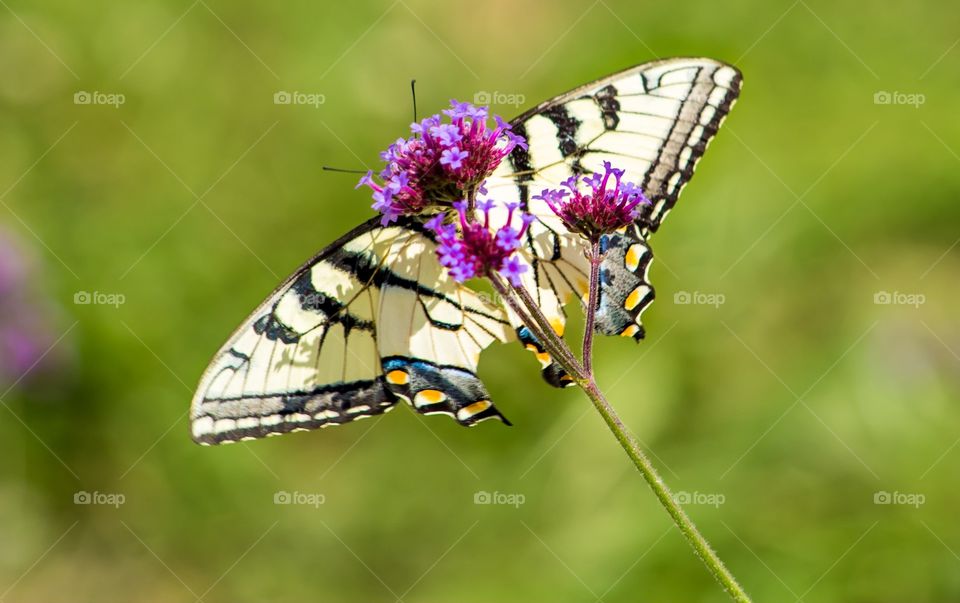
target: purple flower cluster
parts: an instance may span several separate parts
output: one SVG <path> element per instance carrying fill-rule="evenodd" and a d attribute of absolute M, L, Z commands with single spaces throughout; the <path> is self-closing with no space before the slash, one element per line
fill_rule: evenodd
<path fill-rule="evenodd" d="M 0 384 L 16 381 L 39 362 L 51 341 L 50 333 L 45 324 L 45 314 L 42 310 L 44 304 L 30 295 L 32 277 L 30 276 L 27 263 L 12 239 L 0 230 Z"/>
<path fill-rule="evenodd" d="M 572 176 L 561 184 L 569 190 L 557 189 L 546 189 L 532 198 L 544 200 L 551 209 L 563 222 L 566 227 L 573 232 L 578 232 L 589 240 L 596 241 L 604 234 L 610 233 L 633 222 L 637 218 L 639 205 L 651 203 L 643 194 L 640 186 L 630 182 L 621 182 L 625 170 L 613 168 L 610 162 L 604 161 L 604 174 L 597 172 L 580 179 L 590 190 L 585 193 L 580 191 L 577 186 L 577 176 Z M 611 175 L 615 182 L 610 183 Z"/>
<path fill-rule="evenodd" d="M 384 225 L 394 221 L 401 215 L 418 213 L 431 206 L 449 207 L 452 203 L 461 199 L 473 199 L 478 192 L 484 193 L 483 182 L 515 147 L 528 148 L 525 139 L 511 131 L 511 126 L 495 115 L 496 128 L 488 128 L 488 109 L 452 100 L 450 109 L 442 111 L 450 122 L 446 124 L 438 113 L 410 126 L 413 136 L 407 139 L 400 138 L 380 155 L 387 165 L 378 175 L 383 184 L 375 182 L 372 170 L 362 178 L 357 186 L 368 185 L 373 191 L 373 208 L 383 214 L 382 221 Z"/>
<path fill-rule="evenodd" d="M 471 278 L 488 276 L 493 271 L 497 271 L 515 287 L 521 286 L 520 276 L 529 269 L 515 253 L 520 245 L 521 239 L 534 219 L 531 215 L 518 211 L 519 204 L 506 204 L 508 214 L 505 224 L 495 231 L 490 230 L 490 212 L 495 206 L 494 201 L 478 201 L 477 206 L 484 214 L 484 222 L 475 221 L 472 215 L 468 215 L 468 202 L 459 200 L 453 204 L 459 216 L 459 226 L 445 223 L 446 213 L 437 214 L 425 226 L 436 233 L 438 243 L 437 254 L 441 265 L 447 268 L 454 280 L 461 283 Z M 521 225 L 519 229 L 513 227 L 514 213 L 519 213 Z"/>

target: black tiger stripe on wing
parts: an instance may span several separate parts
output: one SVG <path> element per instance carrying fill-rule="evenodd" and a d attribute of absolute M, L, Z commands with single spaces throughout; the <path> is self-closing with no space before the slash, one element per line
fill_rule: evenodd
<path fill-rule="evenodd" d="M 742 75 L 733 67 L 720 63 L 683 69 L 665 70 L 659 74 L 656 84 L 648 90 L 649 95 L 675 87 L 686 90 L 680 109 L 666 139 L 661 145 L 655 161 L 644 175 L 642 183 L 646 194 L 652 202 L 641 214 L 637 222 L 655 232 L 668 211 L 673 208 L 683 187 L 692 177 L 697 163 L 738 97 L 742 86 Z M 663 80 L 677 74 L 683 74 L 677 82 L 670 83 Z M 687 87 L 682 84 L 686 77 L 692 78 Z"/>
<path fill-rule="evenodd" d="M 641 183 L 652 205 L 643 207 L 635 225 L 602 242 L 608 253 L 602 267 L 602 287 L 597 326 L 598 333 L 642 338 L 644 332 L 639 316 L 652 301 L 655 293 L 647 275 L 652 255 L 647 239 L 660 225 L 693 173 L 694 168 L 739 94 L 742 78 L 735 68 L 712 59 L 680 58 L 643 64 L 586 85 L 538 105 L 512 121 L 514 131 L 527 137 L 528 149 L 517 148 L 486 185 L 494 197 L 519 202 L 538 218 L 527 239 L 542 239 L 565 229 L 543 202 L 532 198 L 544 188 L 555 188 L 569 176 L 603 171 L 603 160 L 625 170 L 625 180 Z M 531 244 L 524 248 L 535 270 L 527 282 L 552 318 L 560 325 L 566 320 L 561 307 L 574 294 L 581 295 L 586 263 L 578 259 L 586 249 L 579 237 L 567 235 L 562 244 L 564 262 L 558 262 L 552 246 Z M 550 264 L 554 269 L 554 279 L 547 279 L 537 267 Z"/>
<path fill-rule="evenodd" d="M 204 374 L 191 408 L 193 438 L 201 444 L 214 444 L 340 424 L 386 412 L 400 400 L 407 400 L 421 414 L 445 412 L 467 427 L 487 418 L 502 418 L 475 373 L 480 351 L 496 340 L 507 340 L 511 336 L 503 311 L 451 280 L 440 268 L 434 253 L 435 245 L 415 219 L 384 228 L 373 219 L 337 241 L 299 269 L 266 300 L 229 339 Z"/>

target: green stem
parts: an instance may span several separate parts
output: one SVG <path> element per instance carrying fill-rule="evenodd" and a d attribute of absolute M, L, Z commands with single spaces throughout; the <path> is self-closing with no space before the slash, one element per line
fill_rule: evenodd
<path fill-rule="evenodd" d="M 599 302 L 599 269 L 600 261 L 598 244 L 593 244 L 591 262 L 591 285 L 586 309 L 588 330 L 585 334 L 583 364 L 575 359 L 563 339 L 552 328 L 538 306 L 523 287 L 512 289 L 500 280 L 496 274 L 491 276 L 494 286 L 518 315 L 542 342 L 544 346 L 553 357 L 576 381 L 590 399 L 622 447 L 695 552 L 710 572 L 736 603 L 753 603 L 749 597 L 720 559 L 689 517 L 675 500 L 672 493 L 642 449 L 598 387 L 592 369 L 592 347 L 594 316 Z M 513 296 L 515 291 L 519 299 Z"/>
<path fill-rule="evenodd" d="M 599 275 L 602 258 L 600 254 L 599 239 L 592 242 L 589 259 L 590 265 L 588 304 L 591 304 L 585 309 L 586 319 L 583 342 L 582 360 L 586 376 L 593 376 L 592 362 L 596 312 L 599 295 Z"/>
<path fill-rule="evenodd" d="M 735 602 L 742 603 L 751 603 L 751 599 L 733 576 L 689 517 L 675 499 L 672 493 L 613 408 L 598 388 L 594 379 L 590 377 L 579 384 L 591 400 L 611 431 L 663 506 L 706 567 Z"/>
<path fill-rule="evenodd" d="M 525 287 L 511 288 L 519 297 L 530 316 L 539 327 L 542 333 L 541 337 L 542 345 L 548 348 L 552 346 L 554 350 L 550 352 L 554 359 L 572 376 L 586 374 L 580 362 L 572 354 L 560 335 L 556 331 L 537 303 L 530 295 Z"/>
<path fill-rule="evenodd" d="M 583 369 L 551 327 L 547 324 L 543 327 L 532 315 L 533 308 L 526 304 L 522 304 L 515 295 L 516 291 L 524 292 L 523 288 L 515 289 L 508 285 L 496 273 L 491 273 L 488 277 L 501 297 L 533 334 L 547 353 L 556 360 L 572 375 L 583 375 Z"/>

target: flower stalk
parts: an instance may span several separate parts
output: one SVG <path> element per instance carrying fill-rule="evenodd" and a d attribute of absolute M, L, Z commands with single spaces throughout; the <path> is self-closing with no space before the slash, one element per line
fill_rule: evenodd
<path fill-rule="evenodd" d="M 631 434 L 614 409 L 609 403 L 591 376 L 587 381 L 578 383 L 592 403 L 659 501 L 708 570 L 734 601 L 738 603 L 751 603 L 751 599 L 710 545 L 687 514 L 677 502 L 674 496 L 636 440 Z"/>
<path fill-rule="evenodd" d="M 534 300 L 525 287 L 516 287 L 515 291 L 534 322 L 544 334 L 542 341 L 545 348 L 552 346 L 558 349 L 558 353 L 550 353 L 566 370 L 568 366 L 577 369 L 572 372 L 568 370 L 570 375 L 579 375 L 584 373 L 580 361 L 578 361 L 560 336 L 543 313 L 538 303 Z M 530 323 L 524 323 L 529 327 Z"/>
<path fill-rule="evenodd" d="M 563 342 L 547 323 L 546 328 L 535 318 L 530 305 L 524 300 L 522 294 L 526 294 L 526 290 L 522 287 L 512 287 L 496 274 L 491 274 L 490 278 L 495 290 L 524 324 L 533 334 L 552 358 L 562 359 L 561 364 L 575 369 L 574 375 L 579 375 L 583 370 L 578 360 L 571 354 Z M 539 309 L 535 304 L 532 308 L 539 314 Z"/>
<path fill-rule="evenodd" d="M 598 386 L 593 371 L 593 320 L 599 300 L 599 275 L 602 258 L 599 253 L 599 243 L 594 243 L 591 250 L 589 299 L 587 305 L 586 330 L 583 340 L 583 362 L 570 361 L 569 350 L 561 338 L 551 329 L 543 330 L 537 325 L 528 323 L 528 327 L 536 326 L 535 334 L 542 339 L 544 347 L 563 368 L 569 373 L 587 396 L 656 497 L 705 566 L 732 599 L 738 603 L 752 603 L 750 598 L 680 505 L 649 458 Z M 501 291 L 504 283 L 495 286 L 513 310 L 521 316 L 531 315 L 538 311 L 537 306 L 526 303 L 533 301 L 523 287 L 515 287 L 513 291 Z M 517 298 L 524 300 L 524 308 L 517 308 Z"/>
<path fill-rule="evenodd" d="M 586 320 L 581 363 L 574 359 L 563 339 L 550 328 L 547 320 L 524 287 L 515 286 L 519 297 L 543 335 L 544 346 L 553 356 L 585 393 L 643 478 L 705 566 L 733 600 L 739 603 L 750 603 L 749 597 L 680 505 L 646 454 L 597 385 L 593 365 L 593 348 L 596 314 L 600 305 L 602 252 L 601 240 L 618 229 L 629 227 L 636 218 L 639 205 L 649 203 L 639 186 L 622 180 L 623 172 L 605 161 L 603 174 L 595 173 L 580 180 L 587 190 L 581 192 L 577 177 L 572 177 L 563 183 L 565 189 L 545 190 L 537 197 L 545 202 L 570 231 L 578 234 L 589 243 L 589 282 L 585 310 Z"/>
<path fill-rule="evenodd" d="M 587 376 L 593 376 L 592 362 L 596 312 L 599 301 L 599 291 L 600 269 L 602 258 L 600 251 L 600 244 L 599 240 L 592 241 L 589 254 L 590 270 L 588 290 L 588 304 L 586 312 L 586 321 L 583 342 L 583 350 L 582 354 L 584 370 Z"/>
<path fill-rule="evenodd" d="M 521 238 L 537 236 L 528 230 L 537 219 L 518 203 L 504 203 L 505 219 L 492 220 L 500 209 L 494 201 L 477 196 L 488 195 L 483 182 L 516 147 L 527 149 L 525 138 L 513 133 L 509 124 L 495 116 L 496 127 L 488 128 L 488 109 L 454 101 L 444 113 L 447 123 L 437 114 L 411 126 L 413 137 L 398 140 L 381 155 L 387 165 L 375 180 L 371 171 L 359 181 L 372 189 L 373 207 L 381 213 L 382 224 L 389 224 L 403 215 L 425 215 L 423 225 L 434 237 L 438 261 L 456 282 L 463 283 L 474 278 L 487 278 L 513 313 L 527 327 L 545 351 L 587 395 L 629 458 L 706 567 L 735 602 L 750 603 L 750 599 L 679 504 L 651 461 L 597 386 L 593 365 L 593 342 L 601 292 L 602 240 L 613 233 L 632 227 L 642 205 L 650 204 L 640 185 L 622 180 L 625 172 L 604 161 L 604 172 L 567 178 L 559 189 L 546 189 L 530 199 L 543 201 L 571 234 L 589 242 L 589 280 L 585 310 L 586 322 L 581 359 L 577 359 L 557 329 L 545 315 L 524 284 L 524 274 L 531 270 L 521 251 Z"/>
<path fill-rule="evenodd" d="M 750 598 L 678 502 L 650 459 L 597 385 L 592 366 L 594 318 L 599 302 L 600 287 L 599 279 L 602 260 L 599 241 L 591 243 L 589 294 L 586 309 L 586 330 L 584 334 L 582 363 L 570 360 L 571 355 L 564 341 L 551 329 L 542 330 L 534 319 L 527 327 L 537 326 L 536 333 L 552 356 L 574 379 L 590 400 L 618 442 L 690 545 L 712 575 L 736 603 L 752 603 Z M 516 299 L 508 293 L 500 293 L 520 316 L 537 314 L 540 310 L 523 287 L 514 287 L 516 294 L 524 303 L 524 309 L 516 309 Z"/>

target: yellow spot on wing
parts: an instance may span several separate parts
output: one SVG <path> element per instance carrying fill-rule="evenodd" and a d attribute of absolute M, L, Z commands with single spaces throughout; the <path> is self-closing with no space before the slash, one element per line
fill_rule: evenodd
<path fill-rule="evenodd" d="M 632 272 L 638 268 L 642 250 L 641 245 L 637 244 L 634 244 L 629 247 L 625 257 L 625 264 L 628 270 Z"/>
<path fill-rule="evenodd" d="M 589 292 L 589 282 L 583 279 L 578 279 L 577 283 L 577 287 L 579 292 L 581 296 L 586 296 Z"/>
<path fill-rule="evenodd" d="M 467 420 L 483 412 L 491 407 L 492 403 L 487 400 L 480 400 L 462 408 L 457 411 L 457 419 L 461 421 Z"/>
<path fill-rule="evenodd" d="M 639 304 L 641 297 L 640 292 L 638 287 L 632 291 L 627 297 L 624 303 L 625 310 L 632 310 Z"/>
<path fill-rule="evenodd" d="M 393 370 L 386 375 L 386 379 L 390 384 L 399 385 L 406 385 L 409 381 L 409 374 L 401 370 Z"/>
<path fill-rule="evenodd" d="M 560 336 L 564 336 L 563 335 L 565 328 L 565 324 L 561 318 L 550 318 L 549 322 L 554 331 Z"/>
<path fill-rule="evenodd" d="M 424 390 L 417 393 L 414 398 L 414 405 L 418 408 L 439 403 L 445 400 L 446 396 L 442 391 L 430 389 Z"/>
<path fill-rule="evenodd" d="M 549 365 L 552 361 L 550 355 L 545 352 L 541 353 L 537 353 L 536 356 L 541 365 L 545 367 Z"/>
<path fill-rule="evenodd" d="M 638 332 L 639 328 L 637 324 L 631 324 L 625 329 L 621 332 L 621 336 L 628 337 L 632 337 Z"/>

